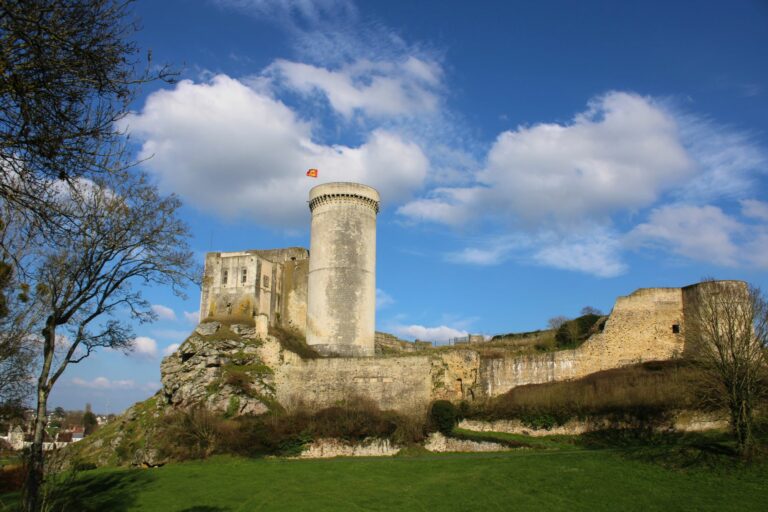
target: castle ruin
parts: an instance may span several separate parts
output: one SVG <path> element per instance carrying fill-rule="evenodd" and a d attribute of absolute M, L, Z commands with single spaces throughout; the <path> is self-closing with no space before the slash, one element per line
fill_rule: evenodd
<path fill-rule="evenodd" d="M 200 310 L 201 324 L 215 322 L 255 325 L 254 335 L 266 340 L 269 326 L 290 327 L 306 335 L 307 343 L 325 357 L 307 360 L 270 342 L 257 350 L 259 359 L 272 369 L 267 387 L 275 400 L 288 409 L 300 405 L 322 408 L 357 395 L 375 400 L 381 408 L 423 414 L 431 400 L 473 400 L 498 396 L 517 386 L 574 379 L 599 371 L 643 362 L 680 358 L 687 349 L 685 335 L 694 317 L 690 310 L 702 293 L 709 293 L 714 283 L 700 283 L 682 288 L 643 288 L 617 300 L 601 329 L 576 349 L 525 353 L 514 350 L 483 350 L 484 343 L 432 348 L 401 342 L 405 347 L 383 356 L 374 355 L 376 217 L 379 206 L 379 194 L 369 186 L 347 183 L 328 183 L 311 189 L 309 206 L 312 213 L 311 250 L 296 248 L 207 254 Z M 164 390 L 169 403 L 189 403 L 192 397 L 184 378 L 220 379 L 215 361 L 227 359 L 219 353 L 215 358 L 204 343 L 187 341 L 162 366 Z M 747 288 L 744 282 L 730 282 L 735 286 Z M 399 347 L 390 341 L 388 347 Z"/>

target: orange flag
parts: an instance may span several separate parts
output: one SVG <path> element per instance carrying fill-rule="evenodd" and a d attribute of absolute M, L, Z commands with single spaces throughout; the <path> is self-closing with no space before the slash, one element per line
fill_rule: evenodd
<path fill-rule="evenodd" d="M 312 168 L 313 169 L 309 169 L 306 173 L 306 176 L 314 178 L 317 178 L 318 176 L 318 169 Z"/>

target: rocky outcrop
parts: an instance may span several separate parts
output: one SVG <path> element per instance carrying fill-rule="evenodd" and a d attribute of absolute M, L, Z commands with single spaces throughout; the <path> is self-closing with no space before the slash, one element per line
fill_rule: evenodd
<path fill-rule="evenodd" d="M 427 450 L 433 452 L 484 452 L 507 451 L 511 449 L 499 443 L 491 442 L 484 442 L 461 439 L 445 436 L 439 432 L 433 432 L 427 439 L 424 445 Z"/>
<path fill-rule="evenodd" d="M 298 458 L 321 458 L 344 457 L 375 456 L 393 456 L 400 452 L 400 448 L 394 445 L 388 439 L 366 439 L 359 443 L 350 443 L 337 439 L 325 438 L 316 440 L 307 445 Z"/>
<path fill-rule="evenodd" d="M 464 419 L 457 426 L 462 429 L 479 432 L 494 432 L 527 435 L 533 437 L 556 435 L 579 435 L 589 432 L 608 429 L 626 429 L 637 428 L 636 424 L 625 421 L 618 421 L 614 418 L 607 416 L 598 416 L 582 420 L 572 419 L 561 425 L 557 425 L 547 429 L 536 429 L 526 425 L 518 419 L 488 421 Z M 654 430 L 661 432 L 689 432 L 713 430 L 725 430 L 728 426 L 728 419 L 722 414 L 701 412 L 697 411 L 678 411 L 654 426 Z"/>
<path fill-rule="evenodd" d="M 244 325 L 227 326 L 218 322 L 209 322 L 198 325 L 194 332 L 174 353 L 163 360 L 161 366 L 162 392 L 166 403 L 176 408 L 183 409 L 199 406 L 231 416 L 244 414 L 255 415 L 266 413 L 274 402 L 274 370 L 265 363 L 262 354 L 266 341 L 256 336 L 254 328 Z"/>

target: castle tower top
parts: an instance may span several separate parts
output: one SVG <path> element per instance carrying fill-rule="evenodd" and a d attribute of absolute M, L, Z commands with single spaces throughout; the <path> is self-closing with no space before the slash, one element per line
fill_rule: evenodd
<path fill-rule="evenodd" d="M 379 210 L 380 196 L 377 190 L 369 186 L 361 184 L 348 182 L 335 182 L 318 185 L 312 188 L 309 193 L 309 207 L 312 212 L 319 206 L 327 203 L 351 201 L 369 205 L 377 214 Z"/>

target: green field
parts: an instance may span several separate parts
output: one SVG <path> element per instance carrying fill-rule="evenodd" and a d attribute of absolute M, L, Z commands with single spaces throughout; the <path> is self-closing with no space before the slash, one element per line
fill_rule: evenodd
<path fill-rule="evenodd" d="M 603 510 L 641 511 L 664 510 L 765 510 L 768 503 L 768 466 L 764 463 L 745 466 L 735 463 L 716 465 L 696 463 L 684 469 L 664 463 L 668 446 L 655 449 L 611 448 L 569 444 L 567 439 L 540 440 L 537 449 L 526 449 L 508 453 L 419 455 L 390 458 L 344 458 L 325 460 L 249 459 L 219 456 L 203 461 L 173 464 L 153 469 L 100 469 L 81 473 L 77 481 L 67 487 L 64 511 L 124 511 L 199 512 L 276 510 L 338 511 L 343 510 L 433 510 L 437 511 L 496 510 L 598 511 Z M 14 495 L 0 496 L 0 511 L 14 501 Z M 706 455 L 689 447 L 694 462 Z"/>

